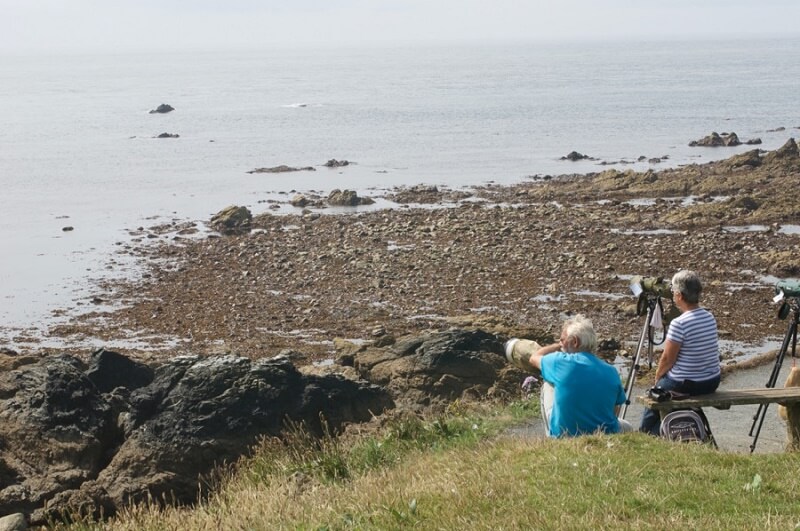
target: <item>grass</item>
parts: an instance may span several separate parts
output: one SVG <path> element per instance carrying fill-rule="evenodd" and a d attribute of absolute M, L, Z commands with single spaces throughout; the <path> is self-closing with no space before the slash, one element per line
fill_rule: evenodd
<path fill-rule="evenodd" d="M 563 440 L 510 436 L 507 427 L 535 415 L 535 404 L 525 402 L 502 407 L 471 409 L 458 404 L 443 416 L 425 420 L 410 416 L 395 417 L 373 433 L 354 438 L 314 440 L 298 426 L 291 428 L 288 446 L 267 439 L 212 496 L 192 509 L 136 506 L 103 525 L 84 521 L 71 528 L 128 530 L 243 529 L 341 530 L 358 529 L 681 529 L 795 529 L 800 523 L 800 458 L 797 454 L 757 455 L 728 454 L 705 446 L 671 443 L 640 434 L 583 437 Z"/>

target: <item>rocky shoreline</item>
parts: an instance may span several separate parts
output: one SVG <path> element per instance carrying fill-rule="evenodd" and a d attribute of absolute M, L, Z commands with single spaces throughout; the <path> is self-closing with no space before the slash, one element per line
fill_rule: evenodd
<path fill-rule="evenodd" d="M 106 282 L 99 286 L 95 299 L 120 306 L 114 312 L 90 312 L 50 330 L 52 338 L 140 339 L 150 348 L 125 352 L 132 355 L 241 353 L 256 358 L 291 349 L 304 364 L 333 358 L 335 337 L 363 342 L 455 326 L 479 328 L 508 335 L 525 328 L 554 332 L 565 315 L 580 312 L 590 316 L 607 345 L 617 346 L 610 355 L 628 356 L 642 328 L 628 284 L 632 275 L 669 277 L 680 268 L 696 268 L 708 283 L 705 304 L 718 316 L 726 358 L 736 361 L 747 347 L 784 334 L 771 301 L 775 279 L 800 275 L 800 257 L 796 255 L 800 209 L 792 197 L 800 172 L 797 143 L 791 140 L 773 153 L 755 150 L 715 163 L 644 172 L 610 170 L 595 174 L 533 179 L 515 186 L 487 186 L 458 191 L 422 186 L 395 190 L 382 198 L 400 205 L 395 208 L 326 215 L 325 209 L 296 208 L 296 215 L 260 214 L 249 220 L 245 232 L 197 237 L 198 226 L 164 225 L 141 231 L 142 245 L 128 245 L 123 249 L 145 263 L 146 273 L 137 281 Z"/>
<path fill-rule="evenodd" d="M 793 139 L 774 152 L 751 151 L 720 162 L 646 173 L 608 171 L 598 174 L 534 180 L 511 187 L 487 186 L 459 192 L 426 186 L 397 190 L 383 198 L 407 206 L 327 216 L 322 208 L 285 215 L 252 215 L 237 208 L 226 209 L 240 220 L 221 233 L 202 235 L 195 224 L 170 224 L 141 231 L 142 244 L 125 248 L 147 267 L 140 280 L 101 284 L 93 300 L 121 305 L 116 311 L 88 313 L 50 330 L 52 337 L 139 338 L 149 345 L 120 354 L 112 352 L 0 352 L 0 440 L 0 513 L 20 512 L 40 523 L 66 507 L 106 515 L 154 495 L 172 494 L 178 503 L 196 500 L 196 478 L 245 453 L 262 435 L 281 436 L 283 417 L 319 429 L 320 411 L 337 432 L 388 410 L 419 411 L 462 398 L 517 397 L 523 373 L 505 362 L 502 343 L 511 336 L 551 341 L 565 316 L 582 311 L 594 320 L 601 338 L 601 355 L 612 361 L 630 358 L 644 321 L 628 288 L 632 275 L 665 276 L 686 267 L 698 270 L 707 282 L 704 304 L 718 316 L 726 371 L 754 363 L 742 351 L 784 334 L 772 300 L 776 279 L 800 275 L 800 210 L 791 194 L 800 178 L 800 152 Z"/>

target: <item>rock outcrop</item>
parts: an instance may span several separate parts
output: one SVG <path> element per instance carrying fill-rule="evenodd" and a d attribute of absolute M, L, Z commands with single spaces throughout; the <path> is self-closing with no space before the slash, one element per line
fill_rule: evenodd
<path fill-rule="evenodd" d="M 776 150 L 767 154 L 765 157 L 765 162 L 770 163 L 780 163 L 787 160 L 795 160 L 800 158 L 800 150 L 794 138 L 790 138 L 783 146 Z"/>
<path fill-rule="evenodd" d="M 0 373 L 0 514 L 22 513 L 38 524 L 67 511 L 96 516 L 112 514 L 139 501 L 189 503 L 197 501 L 201 482 L 211 483 L 220 466 L 231 464 L 248 452 L 261 436 L 281 436 L 287 422 L 302 423 L 311 434 L 340 433 L 347 424 L 365 422 L 400 403 L 412 410 L 445 405 L 456 399 L 517 393 L 524 374 L 506 364 L 501 337 L 481 330 L 452 330 L 394 339 L 382 329 L 376 329 L 374 346 L 358 346 L 339 341 L 338 371 L 298 370 L 286 355 L 256 360 L 238 356 L 178 356 L 154 368 L 110 351 L 96 351 L 87 365 L 68 354 L 29 360 L 24 364 L 2 363 L 13 370 Z"/>
<path fill-rule="evenodd" d="M 736 155 L 724 161 L 725 165 L 732 169 L 741 168 L 751 169 L 759 166 L 762 164 L 762 160 L 760 152 L 757 148 L 738 155 Z"/>
<path fill-rule="evenodd" d="M 323 166 L 330 168 L 335 168 L 344 167 L 349 165 L 352 163 L 349 161 L 345 160 L 329 159 Z"/>
<path fill-rule="evenodd" d="M 346 354 L 340 362 L 346 365 L 352 364 L 363 378 L 375 384 L 385 386 L 391 393 L 396 402 L 410 408 L 418 408 L 449 402 L 467 395 L 486 396 L 507 370 L 502 341 L 496 336 L 483 331 L 452 330 L 424 335 L 403 337 L 387 348 L 366 347 L 353 354 Z M 515 387 L 521 379 L 517 373 L 513 378 Z"/>
<path fill-rule="evenodd" d="M 575 162 L 581 160 L 594 160 L 588 155 L 583 154 L 576 151 L 572 151 L 567 155 L 561 157 L 561 160 L 567 160 Z"/>
<path fill-rule="evenodd" d="M 37 523 L 66 509 L 97 515 L 110 515 L 130 504 L 147 500 L 192 503 L 198 499 L 200 482 L 219 466 L 234 462 L 263 436 L 280 436 L 287 420 L 304 424 L 311 433 L 322 435 L 324 421 L 331 433 L 338 433 L 347 423 L 364 422 L 395 405 L 385 389 L 338 376 L 303 375 L 285 358 L 255 360 L 231 355 L 207 358 L 183 355 L 153 370 L 113 353 L 100 353 L 89 368 L 68 355 L 54 356 L 0 375 L 0 514 L 26 513 Z M 106 392 L 100 391 L 124 381 L 127 373 L 131 381 Z"/>
<path fill-rule="evenodd" d="M 699 140 L 691 141 L 689 144 L 690 147 L 731 147 L 738 146 L 742 144 L 753 145 L 758 145 L 762 143 L 761 139 L 759 138 L 750 139 L 744 142 L 740 140 L 736 133 L 720 133 L 712 132 L 711 134 Z"/>
<path fill-rule="evenodd" d="M 210 225 L 221 232 L 227 234 L 232 234 L 245 232 L 249 231 L 253 216 L 249 209 L 239 206 L 232 205 L 219 212 L 211 218 Z"/>
<path fill-rule="evenodd" d="M 41 507 L 59 493 L 71 489 L 76 489 L 86 482 L 96 477 L 109 461 L 109 453 L 122 442 L 113 417 L 110 401 L 103 397 L 85 373 L 85 367 L 76 359 L 66 355 L 44 358 L 40 363 L 23 366 L 16 370 L 0 374 L 0 515 L 20 512 L 28 514 Z"/>
<path fill-rule="evenodd" d="M 332 206 L 353 206 L 373 204 L 375 202 L 371 198 L 365 197 L 359 197 L 355 191 L 334 189 L 329 194 L 327 198 L 327 203 Z"/>

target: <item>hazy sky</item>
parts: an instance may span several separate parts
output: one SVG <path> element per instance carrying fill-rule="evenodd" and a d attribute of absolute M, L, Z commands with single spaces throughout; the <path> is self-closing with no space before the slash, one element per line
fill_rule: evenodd
<path fill-rule="evenodd" d="M 97 50 L 116 51 L 137 50 L 180 50 L 341 44 L 468 41 L 479 42 L 510 40 L 598 39 L 777 36 L 800 35 L 800 0 L 402 0 L 0 0 L 0 52 Z"/>

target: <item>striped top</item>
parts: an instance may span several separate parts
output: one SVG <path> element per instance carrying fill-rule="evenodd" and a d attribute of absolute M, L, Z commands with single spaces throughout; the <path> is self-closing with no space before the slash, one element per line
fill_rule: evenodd
<path fill-rule="evenodd" d="M 713 315 L 703 308 L 697 308 L 682 314 L 670 323 L 667 335 L 667 339 L 681 345 L 675 364 L 667 374 L 669 378 L 680 381 L 687 379 L 697 381 L 704 381 L 719 375 L 720 371 L 717 324 Z"/>

